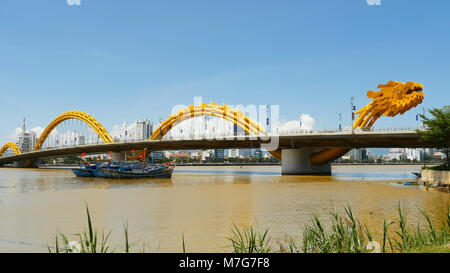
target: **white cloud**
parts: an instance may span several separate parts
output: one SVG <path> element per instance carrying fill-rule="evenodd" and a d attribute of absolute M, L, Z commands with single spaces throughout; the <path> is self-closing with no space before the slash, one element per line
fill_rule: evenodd
<path fill-rule="evenodd" d="M 32 130 L 27 130 L 27 132 L 34 132 L 36 134 L 36 138 L 39 138 L 42 133 L 46 129 L 39 126 L 37 127 L 30 129 Z M 13 132 L 9 137 L 10 139 L 17 140 L 18 137 L 22 131 L 22 128 L 15 128 Z"/>
<path fill-rule="evenodd" d="M 134 136 L 136 128 L 136 121 L 131 123 L 124 122 L 120 125 L 115 125 L 113 126 L 111 131 L 109 131 L 111 137 L 114 138 L 124 139 L 126 130 L 127 136 L 129 139 L 131 134 L 131 138 L 134 138 Z"/>
<path fill-rule="evenodd" d="M 10 134 L 9 137 L 11 139 L 17 140 L 18 137 L 22 131 L 22 128 L 15 128 L 13 132 L 13 133 Z"/>
<path fill-rule="evenodd" d="M 313 129 L 316 122 L 315 122 L 314 118 L 307 114 L 301 114 L 301 115 L 299 120 L 294 120 L 285 122 L 280 125 L 280 130 L 283 131 L 290 131 L 307 130 L 311 130 Z"/>
<path fill-rule="evenodd" d="M 30 131 L 34 132 L 36 134 L 36 138 L 39 138 L 45 129 L 45 128 L 38 126 L 39 127 L 32 128 Z"/>
<path fill-rule="evenodd" d="M 301 129 L 305 130 L 309 130 L 313 129 L 316 122 L 315 122 L 314 118 L 307 114 L 301 114 L 300 119 L 300 120 L 302 124 Z"/>
<path fill-rule="evenodd" d="M 282 131 L 287 131 L 300 130 L 300 121 L 298 120 L 294 120 L 292 121 L 288 121 L 281 124 L 279 128 Z"/>

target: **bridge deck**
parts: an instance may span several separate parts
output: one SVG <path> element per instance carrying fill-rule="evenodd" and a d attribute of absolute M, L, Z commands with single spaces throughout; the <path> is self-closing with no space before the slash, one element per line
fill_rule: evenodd
<path fill-rule="evenodd" d="M 148 149 L 149 151 L 172 150 L 224 149 L 235 148 L 260 148 L 262 143 L 267 143 L 267 137 L 262 139 L 255 136 L 239 136 L 233 139 L 220 138 L 216 137 L 213 139 L 174 139 L 152 140 L 130 142 L 108 143 L 96 144 L 77 146 L 69 146 L 58 148 L 41 150 L 15 155 L 5 156 L 0 158 L 0 164 L 10 163 L 18 160 L 41 159 L 45 158 L 86 153 L 91 154 L 113 152 Z M 315 133 L 296 135 L 286 135 L 278 136 L 279 143 L 278 147 L 282 149 L 287 148 L 315 147 L 326 148 L 340 147 L 341 148 L 389 148 L 393 147 L 406 148 L 411 148 L 432 147 L 430 144 L 420 141 L 419 136 L 415 131 L 408 132 L 358 132 L 354 134 L 350 133 Z"/>

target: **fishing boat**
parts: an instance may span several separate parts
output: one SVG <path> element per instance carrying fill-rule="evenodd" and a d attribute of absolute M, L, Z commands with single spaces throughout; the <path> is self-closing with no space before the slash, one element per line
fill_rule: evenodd
<path fill-rule="evenodd" d="M 86 165 L 81 165 L 80 168 L 76 168 L 72 169 L 72 172 L 78 177 L 93 177 L 94 175 L 94 170 L 95 172 L 98 168 L 96 164 L 84 164 Z"/>
<path fill-rule="evenodd" d="M 136 167 L 120 168 L 115 170 L 111 169 L 102 170 L 106 173 L 112 178 L 119 179 L 124 179 L 147 178 L 170 178 L 174 169 L 174 165 L 162 165 L 158 166 L 154 165 L 155 166 L 143 167 Z"/>
<path fill-rule="evenodd" d="M 122 179 L 145 178 L 170 178 L 173 172 L 174 166 L 169 164 L 159 165 L 144 165 L 137 162 L 110 162 L 112 163 L 94 164 L 85 164 L 80 166 L 80 168 L 75 168 L 71 171 L 78 177 L 92 177 L 107 178 Z"/>

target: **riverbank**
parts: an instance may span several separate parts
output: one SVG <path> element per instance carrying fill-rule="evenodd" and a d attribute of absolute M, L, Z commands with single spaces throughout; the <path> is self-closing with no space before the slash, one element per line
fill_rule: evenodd
<path fill-rule="evenodd" d="M 433 187 L 441 191 L 447 192 L 450 193 L 450 171 L 443 170 L 423 169 L 421 171 L 421 182 L 427 187 Z"/>
<path fill-rule="evenodd" d="M 203 167 L 212 166 L 281 166 L 281 163 L 190 163 L 186 164 L 185 162 L 180 164 L 176 164 L 176 166 L 180 166 L 187 167 L 192 166 L 196 167 L 205 166 Z M 425 164 L 421 163 L 332 163 L 332 166 L 419 166 L 421 167 Z M 79 167 L 79 164 L 43 164 L 39 167 L 43 169 L 62 168 L 74 168 Z M 427 166 L 436 166 L 436 164 L 427 164 Z"/>

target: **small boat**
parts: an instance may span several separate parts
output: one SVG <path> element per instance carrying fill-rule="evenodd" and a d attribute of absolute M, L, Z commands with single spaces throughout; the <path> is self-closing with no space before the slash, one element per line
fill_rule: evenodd
<path fill-rule="evenodd" d="M 92 177 L 93 175 L 93 174 L 92 170 L 88 169 L 83 169 L 79 168 L 81 169 L 72 169 L 72 172 L 78 177 Z"/>
<path fill-rule="evenodd" d="M 80 168 L 76 168 L 72 169 L 72 172 L 78 177 L 92 177 L 94 176 L 94 172 L 97 171 L 98 167 L 98 165 L 94 164 L 84 164 L 86 165 L 81 165 Z"/>
<path fill-rule="evenodd" d="M 120 179 L 124 179 L 147 178 L 170 178 L 172 175 L 175 166 L 167 165 L 162 165 L 160 166 L 153 166 L 145 168 L 140 167 L 136 168 L 136 167 L 122 168 L 115 170 L 107 169 L 103 171 L 112 177 L 110 178 Z"/>
<path fill-rule="evenodd" d="M 92 164 L 88 164 L 82 165 L 77 169 L 75 168 L 71 171 L 78 177 L 94 177 L 107 178 L 122 179 L 145 178 L 170 178 L 174 169 L 174 166 L 169 164 L 159 165 L 148 165 L 150 166 L 141 165 L 136 162 L 112 162 L 114 163 Z"/>
<path fill-rule="evenodd" d="M 406 182 L 402 185 L 408 185 L 406 186 L 414 185 L 417 183 L 413 181 L 408 181 L 410 182 Z"/>

